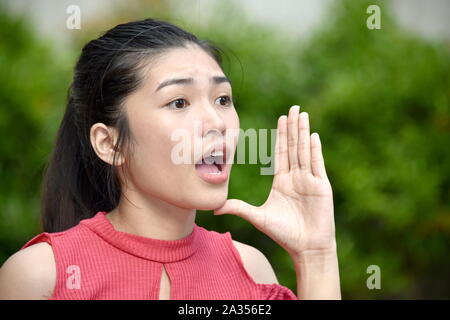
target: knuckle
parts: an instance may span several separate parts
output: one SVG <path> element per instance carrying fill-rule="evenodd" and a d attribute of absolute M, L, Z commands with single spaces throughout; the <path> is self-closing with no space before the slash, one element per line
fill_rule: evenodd
<path fill-rule="evenodd" d="M 305 141 L 301 140 L 299 143 L 299 147 L 302 151 L 303 150 L 307 149 L 307 143 Z"/>

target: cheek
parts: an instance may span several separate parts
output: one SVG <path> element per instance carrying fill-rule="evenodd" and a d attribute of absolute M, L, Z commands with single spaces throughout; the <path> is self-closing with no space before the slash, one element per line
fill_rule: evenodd
<path fill-rule="evenodd" d="M 195 179 L 197 179 L 193 164 L 176 164 L 171 161 L 171 146 L 176 143 L 168 138 L 162 137 L 161 140 L 155 141 L 154 139 L 140 148 L 136 148 L 136 156 L 132 166 L 132 183 L 136 188 L 134 191 L 146 197 L 155 197 L 179 207 L 188 208 L 198 208 L 204 202 L 203 197 L 199 197 L 199 189 L 201 189 Z"/>
<path fill-rule="evenodd" d="M 240 125 L 240 122 L 239 117 L 236 110 L 234 109 L 233 109 L 226 115 L 225 119 L 227 126 L 228 129 L 239 129 Z"/>
<path fill-rule="evenodd" d="M 234 152 L 238 142 L 240 123 L 239 118 L 237 113 L 234 111 L 227 116 L 226 120 L 227 126 L 227 130 L 231 131 L 228 133 L 231 137 L 228 137 L 229 141 L 233 144 L 233 149 L 232 147 L 230 151 Z"/>
<path fill-rule="evenodd" d="M 142 192 L 149 194 L 156 195 L 162 198 L 179 195 L 183 192 L 183 186 L 185 186 L 189 177 L 187 170 L 190 169 L 188 164 L 176 164 L 171 159 L 172 148 L 179 142 L 170 140 L 173 128 L 164 125 L 164 123 L 158 124 L 147 124 L 140 128 L 135 128 L 140 130 L 136 130 L 136 145 L 134 149 L 134 156 L 130 164 L 131 178 L 135 186 Z"/>

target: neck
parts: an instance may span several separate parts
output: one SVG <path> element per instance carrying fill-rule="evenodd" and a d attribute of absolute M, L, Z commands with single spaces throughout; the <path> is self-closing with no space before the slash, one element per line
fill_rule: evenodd
<path fill-rule="evenodd" d="M 175 240 L 183 238 L 187 236 L 193 231 L 195 222 L 196 210 L 183 208 L 178 207 L 154 197 L 144 199 L 140 197 L 127 195 L 128 199 L 121 197 L 119 204 L 116 208 L 109 212 L 106 216 L 117 231 L 125 232 L 144 237 L 165 240 Z"/>

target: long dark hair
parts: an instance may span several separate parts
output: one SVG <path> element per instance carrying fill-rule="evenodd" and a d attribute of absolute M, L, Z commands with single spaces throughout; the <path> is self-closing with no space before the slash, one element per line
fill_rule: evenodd
<path fill-rule="evenodd" d="M 66 109 L 57 135 L 54 149 L 45 171 L 42 188 L 41 219 L 42 229 L 47 232 L 59 232 L 70 228 L 78 224 L 80 220 L 92 217 L 98 211 L 110 211 L 118 205 L 121 193 L 121 182 L 115 164 L 117 153 L 126 150 L 131 150 L 132 140 L 126 115 L 123 111 L 123 100 L 143 83 L 143 66 L 154 58 L 172 48 L 186 47 L 189 43 L 197 44 L 215 59 L 221 68 L 221 49 L 210 41 L 199 39 L 192 34 L 170 23 L 154 19 L 146 19 L 117 25 L 98 38 L 90 41 L 84 46 L 74 69 L 74 76 L 68 92 Z M 114 150 L 113 165 L 108 164 L 99 158 L 92 147 L 90 140 L 90 127 L 97 122 L 116 128 L 118 135 Z"/>

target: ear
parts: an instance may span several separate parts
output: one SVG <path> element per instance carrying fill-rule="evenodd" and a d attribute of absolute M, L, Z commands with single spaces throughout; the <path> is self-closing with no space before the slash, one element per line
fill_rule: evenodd
<path fill-rule="evenodd" d="M 102 123 L 96 123 L 91 126 L 90 133 L 90 140 L 93 148 L 99 158 L 108 164 L 113 165 L 113 159 L 115 151 L 114 148 L 117 141 L 117 129 L 113 127 L 109 127 Z M 115 165 L 118 166 L 122 165 L 124 162 L 124 158 L 122 153 L 119 149 L 116 154 Z"/>

